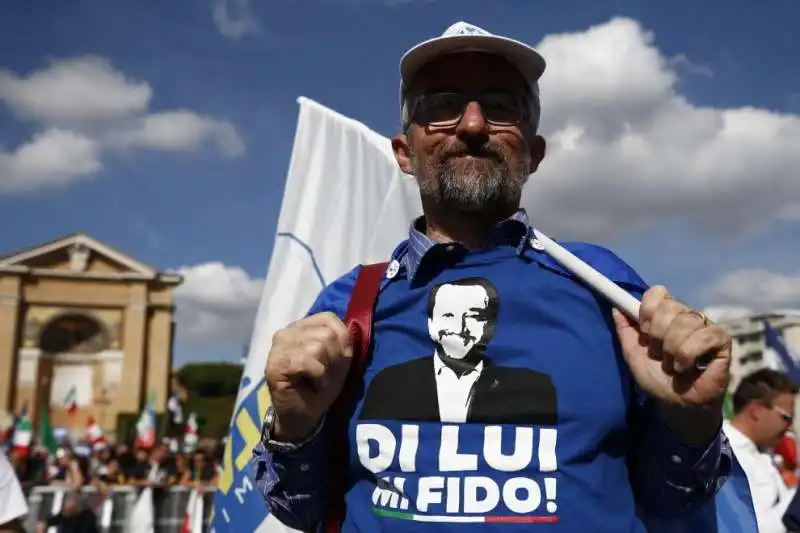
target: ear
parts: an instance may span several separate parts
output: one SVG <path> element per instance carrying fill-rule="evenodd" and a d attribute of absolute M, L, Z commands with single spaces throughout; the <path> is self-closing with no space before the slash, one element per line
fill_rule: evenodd
<path fill-rule="evenodd" d="M 751 402 L 743 408 L 747 413 L 748 417 L 755 422 L 759 421 L 762 417 L 763 411 L 761 405 L 755 402 Z"/>
<path fill-rule="evenodd" d="M 413 175 L 413 172 L 411 160 L 411 150 L 408 135 L 404 133 L 401 133 L 392 137 L 391 144 L 396 161 L 400 169 L 406 174 Z"/>
<path fill-rule="evenodd" d="M 529 171 L 532 174 L 538 170 L 539 165 L 544 158 L 546 153 L 546 141 L 541 135 L 535 135 L 530 145 L 530 151 L 531 163 Z"/>

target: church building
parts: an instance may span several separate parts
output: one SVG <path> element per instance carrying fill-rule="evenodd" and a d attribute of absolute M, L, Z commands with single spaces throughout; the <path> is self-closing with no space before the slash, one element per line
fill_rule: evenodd
<path fill-rule="evenodd" d="M 183 281 L 180 275 L 159 271 L 85 234 L 78 233 L 28 249 L 0 256 L 0 411 L 6 421 L 24 408 L 36 426 L 43 405 L 48 406 L 52 425 L 65 427 L 78 434 L 92 417 L 109 435 L 113 434 L 119 413 L 138 414 L 147 402 L 152 401 L 157 412 L 164 412 L 169 392 L 174 332 L 174 310 L 173 291 Z"/>

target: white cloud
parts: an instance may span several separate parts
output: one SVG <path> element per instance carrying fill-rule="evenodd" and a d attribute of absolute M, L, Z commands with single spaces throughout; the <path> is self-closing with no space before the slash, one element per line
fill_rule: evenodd
<path fill-rule="evenodd" d="M 184 282 L 176 291 L 176 300 L 177 334 L 179 339 L 189 343 L 222 342 L 228 341 L 239 342 L 248 342 L 253 328 L 255 315 L 263 288 L 264 280 L 252 277 L 239 267 L 229 266 L 219 262 L 210 262 L 197 265 L 180 268 L 178 272 L 184 276 Z"/>
<path fill-rule="evenodd" d="M 199 115 L 189 110 L 179 110 L 154 114 L 141 118 L 128 129 L 112 133 L 110 141 L 121 146 L 142 147 L 167 151 L 193 151 L 199 149 L 208 141 L 222 154 L 229 157 L 241 155 L 245 150 L 244 142 L 231 123 Z"/>
<path fill-rule="evenodd" d="M 721 306 L 712 306 L 704 308 L 703 311 L 713 322 L 723 322 L 745 317 L 753 313 L 752 309 L 748 307 L 735 305 L 725 306 L 719 305 Z"/>
<path fill-rule="evenodd" d="M 213 20 L 219 32 L 224 36 L 232 39 L 237 40 L 248 34 L 256 34 L 260 32 L 260 25 L 255 17 L 249 4 L 249 0 L 214 0 L 213 13 Z"/>
<path fill-rule="evenodd" d="M 0 151 L 0 194 L 23 192 L 33 190 L 43 185 L 64 185 L 75 179 L 93 175 L 103 168 L 99 158 L 99 147 L 92 139 L 75 132 L 53 128 L 38 134 L 25 144 L 20 146 L 12 153 Z"/>
<path fill-rule="evenodd" d="M 727 273 L 710 285 L 707 296 L 714 301 L 756 308 L 760 310 L 800 306 L 800 272 L 793 274 L 781 274 L 762 269 L 742 269 Z"/>
<path fill-rule="evenodd" d="M 800 175 L 800 116 L 749 107 L 721 109 L 693 105 L 680 95 L 676 68 L 691 64 L 687 57 L 667 58 L 655 47 L 654 36 L 633 20 L 618 18 L 581 32 L 547 36 L 537 47 L 549 63 L 542 81 L 543 133 L 549 140 L 547 157 L 527 189 L 524 202 L 540 225 L 560 237 L 603 238 L 645 228 L 667 219 L 679 218 L 720 234 L 757 228 L 800 203 Z"/>
<path fill-rule="evenodd" d="M 43 69 L 22 76 L 0 69 L 0 98 L 18 119 L 38 122 L 44 129 L 15 148 L 0 149 L 0 194 L 20 194 L 51 186 L 63 186 L 75 180 L 98 174 L 103 168 L 102 159 L 105 152 L 117 150 L 146 149 L 174 152 L 194 152 L 209 147 L 226 157 L 237 157 L 245 152 L 245 143 L 231 122 L 202 115 L 188 109 L 169 110 L 147 113 L 153 92 L 148 83 L 130 78 L 114 68 L 109 60 L 94 55 L 67 59 L 53 60 Z"/>
<path fill-rule="evenodd" d="M 152 90 L 146 82 L 129 79 L 123 74 L 115 70 L 107 59 L 93 55 L 75 58 L 50 61 L 48 67 L 31 73 L 26 76 L 20 76 L 5 70 L 0 70 L 0 99 L 4 100 L 18 118 L 47 122 L 80 121 L 123 117 L 146 110 L 152 95 Z"/>

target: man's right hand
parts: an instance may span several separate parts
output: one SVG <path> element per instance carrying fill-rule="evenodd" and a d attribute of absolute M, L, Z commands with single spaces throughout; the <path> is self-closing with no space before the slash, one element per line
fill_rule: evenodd
<path fill-rule="evenodd" d="M 326 312 L 304 318 L 275 333 L 267 362 L 265 375 L 276 417 L 273 436 L 276 440 L 287 442 L 301 441 L 311 433 L 342 391 L 349 369 L 353 353 L 350 336 L 346 326 L 335 314 Z"/>

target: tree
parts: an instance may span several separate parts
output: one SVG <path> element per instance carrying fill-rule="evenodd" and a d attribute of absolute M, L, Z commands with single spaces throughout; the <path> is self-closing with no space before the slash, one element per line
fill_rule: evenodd
<path fill-rule="evenodd" d="M 228 428 L 236 398 L 244 366 L 240 364 L 228 363 L 191 363 L 184 366 L 177 371 L 178 379 L 186 388 L 188 392 L 188 397 L 184 405 L 184 413 L 193 412 L 197 413 L 200 437 L 220 438 L 227 434 Z"/>

